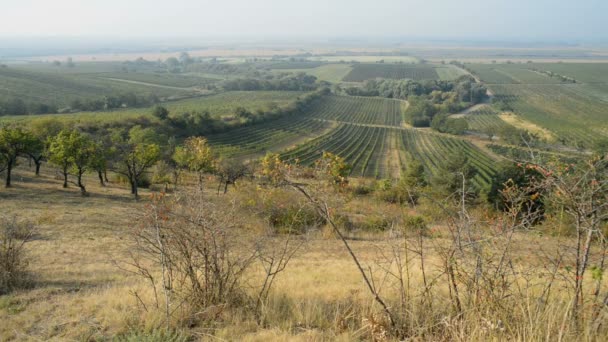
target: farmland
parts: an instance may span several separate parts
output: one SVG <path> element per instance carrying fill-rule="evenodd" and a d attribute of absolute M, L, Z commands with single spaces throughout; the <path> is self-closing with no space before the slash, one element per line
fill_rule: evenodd
<path fill-rule="evenodd" d="M 397 126 L 401 126 L 401 107 L 404 101 L 377 98 L 351 97 L 347 96 L 331 96 L 317 102 L 310 111 L 312 117 L 322 119 L 363 124 Z"/>
<path fill-rule="evenodd" d="M 583 148 L 592 146 L 595 141 L 607 136 L 606 103 L 593 98 L 580 91 L 579 85 L 493 85 L 492 89 L 498 98 L 502 99 L 511 105 L 516 113 L 534 124 L 547 129 L 557 135 L 559 140 L 568 145 Z"/>
<path fill-rule="evenodd" d="M 357 64 L 353 65 L 353 69 L 342 79 L 347 82 L 361 82 L 366 80 L 378 78 L 395 79 L 408 79 L 419 80 L 432 79 L 430 80 L 438 79 L 439 77 L 434 67 L 427 64 L 391 64 L 378 63 L 374 64 Z"/>
<path fill-rule="evenodd" d="M 113 95 L 125 93 L 134 93 L 144 96 L 155 95 L 161 97 L 168 97 L 174 95 L 184 95 L 191 92 L 187 89 L 180 90 L 149 86 L 141 84 L 129 84 L 84 74 L 56 74 L 25 71 L 8 68 L 0 68 L 0 100 L 8 100 L 18 97 L 25 101 L 48 103 L 59 106 L 65 106 L 74 100 L 97 99 L 105 95 Z"/>
<path fill-rule="evenodd" d="M 294 101 L 306 92 L 288 91 L 262 91 L 256 92 L 234 91 L 208 96 L 198 97 L 177 101 L 168 102 L 163 104 L 172 114 L 180 114 L 188 112 L 208 112 L 214 118 L 233 117 L 237 108 L 245 108 L 252 112 L 284 106 Z M 126 119 L 131 119 L 143 116 L 153 119 L 151 106 L 147 108 L 134 108 L 95 112 L 84 112 L 64 114 L 48 114 L 20 116 L 0 116 L 0 122 L 17 121 L 26 121 L 54 118 L 71 122 L 90 123 L 118 123 Z"/>
<path fill-rule="evenodd" d="M 275 72 L 304 72 L 308 74 L 312 75 L 316 77 L 320 80 L 322 80 L 334 83 L 340 83 L 345 76 L 352 70 L 351 64 L 324 64 L 317 67 L 312 68 L 294 69 L 276 69 Z"/>

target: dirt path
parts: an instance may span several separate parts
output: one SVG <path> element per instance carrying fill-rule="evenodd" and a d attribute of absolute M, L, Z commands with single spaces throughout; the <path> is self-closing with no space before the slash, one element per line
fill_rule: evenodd
<path fill-rule="evenodd" d="M 132 84 L 141 85 L 160 88 L 177 90 L 184 91 L 190 91 L 201 92 L 204 90 L 194 87 L 180 87 L 164 85 L 145 82 L 139 81 L 129 80 L 117 78 L 110 78 L 102 77 L 102 79 Z"/>

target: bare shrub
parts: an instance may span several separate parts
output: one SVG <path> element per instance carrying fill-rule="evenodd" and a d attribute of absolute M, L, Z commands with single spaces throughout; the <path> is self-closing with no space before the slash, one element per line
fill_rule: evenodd
<path fill-rule="evenodd" d="M 132 242 L 131 257 L 126 266 L 119 265 L 124 269 L 144 277 L 154 291 L 152 307 L 163 311 L 168 329 L 172 323 L 194 325 L 202 321 L 211 321 L 219 318 L 223 312 L 232 307 L 249 308 L 254 311 L 258 317 L 268 297 L 275 279 L 285 268 L 300 244 L 289 240 L 279 246 L 269 241 L 269 235 L 256 234 L 245 229 L 241 220 L 236 214 L 234 203 L 215 204 L 205 200 L 201 191 L 190 193 L 181 192 L 171 197 L 161 194 L 155 195 L 152 201 L 140 215 L 138 224 L 131 232 Z M 264 268 L 264 277 L 260 286 L 250 285 L 247 273 L 258 263 Z M 150 306 L 136 294 L 138 300 L 147 311 Z M 188 320 L 174 322 L 175 318 Z"/>
<path fill-rule="evenodd" d="M 20 220 L 15 216 L 0 216 L 0 295 L 5 294 L 15 289 L 26 285 L 29 281 L 29 275 L 27 271 L 28 262 L 25 249 L 26 243 L 30 241 L 34 232 L 34 226 L 31 222 L 24 220 Z"/>

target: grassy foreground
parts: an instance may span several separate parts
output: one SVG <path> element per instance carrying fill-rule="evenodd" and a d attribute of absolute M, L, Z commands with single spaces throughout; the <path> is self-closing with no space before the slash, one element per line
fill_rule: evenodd
<path fill-rule="evenodd" d="M 48 166 L 38 178 L 24 165 L 16 171 L 14 188 L 0 190 L 2 213 L 32 219 L 40 229 L 27 248 L 33 280 L 31 287 L 0 297 L 0 340 L 83 340 L 88 341 L 107 340 L 116 337 L 132 340 L 166 340 L 162 338 L 151 339 L 164 324 L 162 312 L 142 303 L 149 303 L 153 293 L 142 278 L 121 270 L 131 251 L 129 234 L 150 202 L 149 193 L 144 193 L 140 202 L 133 201 L 126 187 L 115 182 L 106 187 L 97 187 L 94 176 L 86 179 L 90 197 L 82 198 L 76 187 L 63 189 Z M 372 218 L 383 218 L 393 224 L 382 234 L 362 229 L 349 232 L 349 243 L 366 268 L 373 272 L 374 286 L 389 302 L 392 310 L 410 312 L 408 325 L 413 335 L 425 340 L 602 340 L 607 337 L 605 328 L 573 330 L 564 314 L 568 309 L 568 302 L 561 286 L 556 286 L 550 303 L 538 303 L 534 301 L 543 288 L 529 285 L 546 274 L 540 251 L 554 251 L 568 239 L 530 233 L 516 233 L 513 242 L 517 263 L 511 267 L 520 274 L 519 283 L 528 293 L 510 307 L 481 310 L 472 303 L 465 303 L 465 319 L 450 314 L 449 291 L 441 272 L 441 251 L 446 239 L 446 227 L 440 223 L 430 226 L 430 234 L 421 241 L 400 238 L 399 225 L 413 210 L 367 197 L 334 198 L 330 196 L 326 199 L 341 213 L 346 213 L 362 228 Z M 184 317 L 171 323 L 176 339 L 262 341 L 309 340 L 394 340 L 387 334 L 388 322 L 368 292 L 357 269 L 339 240 L 325 226 L 301 236 L 272 235 L 270 243 L 279 246 L 290 238 L 301 243 L 285 271 L 279 275 L 258 320 L 243 306 L 211 308 L 196 314 L 201 322 L 195 324 Z M 215 194 L 215 182 L 210 178 L 204 198 L 224 208 L 236 206 L 247 233 L 266 231 L 269 222 L 255 212 L 256 201 L 262 201 L 276 193 L 261 193 L 257 185 L 244 182 L 224 196 Z M 242 290 L 248 293 L 257 293 L 263 271 L 261 265 L 256 265 L 248 271 Z M 417 243 L 424 243 L 426 275 L 421 273 L 415 247 Z M 423 278 L 431 280 L 436 289 L 430 298 L 424 291 Z M 398 268 L 393 257 L 397 251 L 406 257 L 405 268 Z M 407 284 L 396 282 L 392 275 L 400 271 L 407 271 Z M 433 210 L 422 206 L 417 210 L 426 214 Z M 400 297 L 404 288 L 408 289 L 406 300 Z"/>

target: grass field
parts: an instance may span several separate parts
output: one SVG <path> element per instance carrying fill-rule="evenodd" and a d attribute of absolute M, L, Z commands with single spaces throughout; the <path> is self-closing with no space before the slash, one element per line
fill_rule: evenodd
<path fill-rule="evenodd" d="M 432 80 L 440 78 L 433 66 L 426 64 L 386 64 L 379 63 L 375 64 L 357 64 L 353 65 L 353 70 L 342 79 L 347 82 L 361 82 L 366 80 L 378 78 L 395 79 L 404 79 L 423 80 L 428 79 Z"/>
<path fill-rule="evenodd" d="M 462 69 L 455 66 L 449 65 L 442 65 L 440 66 L 435 68 L 436 73 L 437 73 L 440 80 L 449 81 L 454 80 L 461 76 L 470 74 L 468 72 Z"/>
<path fill-rule="evenodd" d="M 308 74 L 312 75 L 316 77 L 320 80 L 322 80 L 334 83 L 340 83 L 345 76 L 352 70 L 351 64 L 325 64 L 320 66 L 308 69 L 280 69 L 275 71 L 280 72 L 304 72 Z"/>
<path fill-rule="evenodd" d="M 237 107 L 242 107 L 254 112 L 258 110 L 266 110 L 278 106 L 282 106 L 294 101 L 306 92 L 288 91 L 235 91 L 213 95 L 163 103 L 170 113 L 179 114 L 187 112 L 200 112 L 207 111 L 215 118 L 233 116 Z M 20 121 L 27 122 L 34 120 L 46 120 L 50 118 L 55 118 L 67 121 L 86 123 L 102 123 L 119 122 L 123 120 L 145 116 L 154 120 L 152 114 L 152 107 L 148 108 L 138 108 L 99 112 L 84 112 L 65 114 L 54 114 L 7 116 L 0 116 L 0 122 Z"/>
<path fill-rule="evenodd" d="M 363 55 L 359 56 L 355 55 L 345 55 L 341 56 L 324 56 L 310 57 L 309 60 L 314 60 L 332 62 L 345 62 L 347 63 L 352 61 L 362 63 L 375 63 L 381 61 L 388 63 L 398 63 L 398 62 L 411 64 L 421 62 L 418 58 L 411 56 L 392 56 L 370 55 Z"/>
<path fill-rule="evenodd" d="M 515 112 L 526 120 L 540 127 L 545 128 L 552 132 L 558 140 L 562 141 L 566 144 L 577 147 L 588 148 L 592 146 L 594 142 L 607 136 L 608 123 L 606 111 L 607 103 L 585 93 L 577 83 L 572 85 L 494 85 L 490 87 L 497 97 L 506 101 L 512 106 Z"/>

